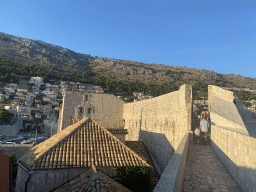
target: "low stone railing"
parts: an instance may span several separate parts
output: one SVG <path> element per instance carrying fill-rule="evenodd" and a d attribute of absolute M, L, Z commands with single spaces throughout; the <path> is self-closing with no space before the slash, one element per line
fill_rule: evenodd
<path fill-rule="evenodd" d="M 177 192 L 182 191 L 183 182 L 184 178 L 185 171 L 187 158 L 189 144 L 192 139 L 191 140 L 193 132 L 187 132 L 183 138 L 168 164 L 165 169 L 154 191 L 155 192 L 165 192 L 163 191 L 170 192 Z"/>

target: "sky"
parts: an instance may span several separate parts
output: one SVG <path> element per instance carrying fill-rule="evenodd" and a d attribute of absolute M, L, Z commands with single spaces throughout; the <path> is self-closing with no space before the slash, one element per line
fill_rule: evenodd
<path fill-rule="evenodd" d="M 10 0 L 0 2 L 0 32 L 25 38 L 37 40 L 67 48 L 76 52 L 94 56 L 137 61 L 145 63 L 160 64 L 210 70 L 223 74 L 233 74 L 256 78 L 256 0 L 250 0 L 106 0 L 42 0 L 38 1 L 26 0 Z"/>

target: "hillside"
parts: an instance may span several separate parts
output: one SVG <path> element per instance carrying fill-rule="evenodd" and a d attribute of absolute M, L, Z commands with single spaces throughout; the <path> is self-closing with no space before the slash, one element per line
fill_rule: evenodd
<path fill-rule="evenodd" d="M 171 83 L 172 85 L 179 86 L 184 83 L 201 84 L 199 83 L 214 84 L 219 86 L 232 87 L 246 87 L 252 89 L 256 89 L 256 79 L 235 75 L 226 75 L 207 70 L 182 67 L 177 67 L 158 64 L 150 64 L 127 60 L 114 59 L 97 57 L 93 57 L 88 54 L 81 54 L 65 48 L 43 42 L 43 41 L 27 39 L 2 33 L 0 33 L 0 57 L 1 61 L 7 62 L 11 65 L 23 65 L 25 71 L 24 65 L 26 64 L 31 67 L 35 67 L 37 71 L 32 71 L 30 75 L 41 75 L 38 71 L 42 70 L 51 75 L 52 78 L 59 78 L 67 76 L 75 76 L 77 75 L 85 81 L 89 81 L 94 77 L 99 76 L 102 78 L 110 78 L 123 81 L 128 81 L 139 82 L 145 84 L 158 84 L 156 85 Z M 3 79 L 3 73 L 1 79 Z"/>

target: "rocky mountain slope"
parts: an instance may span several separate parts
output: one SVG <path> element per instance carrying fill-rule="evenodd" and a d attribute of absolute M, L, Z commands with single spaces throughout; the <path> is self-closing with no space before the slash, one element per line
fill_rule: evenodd
<path fill-rule="evenodd" d="M 256 89 L 256 79 L 235 75 L 227 75 L 216 73 L 217 72 L 201 69 L 197 69 L 182 67 L 177 67 L 158 64 L 150 64 L 127 60 L 114 59 L 97 57 L 93 57 L 88 54 L 81 54 L 65 48 L 43 42 L 43 41 L 27 39 L 2 33 L 0 33 L 0 59 L 19 62 L 21 61 L 31 63 L 38 66 L 51 68 L 57 72 L 66 72 L 72 70 L 78 71 L 85 70 L 89 70 L 97 74 L 107 77 L 111 75 L 111 76 L 121 80 L 128 80 L 133 81 L 137 80 L 143 83 L 161 83 L 172 82 L 177 85 L 185 83 L 204 82 L 221 86 L 236 87 L 247 87 L 251 89 Z"/>

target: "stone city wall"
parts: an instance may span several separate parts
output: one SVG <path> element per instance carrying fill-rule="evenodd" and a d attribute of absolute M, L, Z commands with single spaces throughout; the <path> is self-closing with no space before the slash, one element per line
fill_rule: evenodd
<path fill-rule="evenodd" d="M 244 115 L 244 123 L 245 125 L 249 135 L 253 137 L 256 137 L 256 113 L 251 111 L 252 110 L 246 109 L 241 108 L 240 111 L 244 110 L 243 111 L 242 115 L 243 113 Z M 241 111 L 240 114 L 241 116 Z M 238 109 L 239 111 L 239 108 Z"/>
<path fill-rule="evenodd" d="M 186 169 L 186 165 L 188 150 L 190 142 L 193 140 L 193 132 L 187 132 L 183 138 L 174 154 L 169 162 L 160 179 L 155 189 L 154 188 L 154 192 L 163 192 L 161 191 L 175 192 L 182 191 L 183 184 L 185 171 Z"/>
<path fill-rule="evenodd" d="M 122 100 L 111 94 L 103 94 L 91 93 L 87 93 L 88 97 L 88 105 L 93 109 L 90 115 L 85 115 L 94 119 L 104 127 L 108 129 L 109 128 L 123 128 L 123 122 L 122 118 L 123 114 L 123 107 L 124 103 Z M 58 131 L 60 131 L 70 125 L 73 118 L 75 118 L 75 108 L 80 105 L 82 101 L 85 94 L 84 92 L 66 91 L 64 92 L 63 103 L 60 112 L 59 124 Z"/>
<path fill-rule="evenodd" d="M 212 125 L 211 128 L 211 138 L 212 142 L 211 144 L 218 156 L 235 179 L 244 191 L 252 192 L 256 191 L 256 147 L 255 149 L 256 143 L 256 138 L 230 130 Z"/>
<path fill-rule="evenodd" d="M 208 103 L 211 105 L 210 110 L 211 124 L 217 126 L 222 127 L 226 127 L 229 129 L 235 130 L 245 134 L 248 133 L 247 131 L 243 120 L 236 105 L 234 103 L 232 99 L 232 96 L 233 92 L 225 90 L 219 87 L 209 85 L 208 88 L 209 92 L 208 93 L 208 98 L 211 102 Z"/>
<path fill-rule="evenodd" d="M 11 125 L 0 125 L 0 135 L 6 135 L 15 136 L 19 133 L 20 129 L 23 129 L 23 120 L 20 118 L 18 118 L 15 124 Z"/>
<path fill-rule="evenodd" d="M 158 163 L 158 171 L 160 174 L 164 171 L 172 156 L 174 152 L 177 148 L 182 139 L 187 132 L 191 130 L 192 101 L 192 85 L 182 85 L 178 91 L 173 92 L 154 98 L 137 102 L 124 104 L 124 113 L 123 117 L 125 120 L 125 129 L 127 129 L 128 133 L 126 136 L 126 140 L 135 141 L 143 141 L 150 153 L 154 163 Z"/>
<path fill-rule="evenodd" d="M 234 92 L 228 91 L 217 86 L 212 85 L 208 85 L 208 109 L 210 112 L 212 98 L 214 97 L 214 96 L 225 100 L 231 102 L 233 102 L 234 98 L 233 93 Z"/>
<path fill-rule="evenodd" d="M 245 125 L 248 132 L 249 136 L 254 137 L 256 137 L 256 121 L 245 121 Z"/>
<path fill-rule="evenodd" d="M 247 129 L 241 116 L 241 111 L 239 111 L 239 102 L 236 102 L 236 106 L 233 102 L 231 94 L 233 93 L 220 88 L 215 86 L 209 86 L 208 89 L 209 90 L 208 97 L 210 101 L 211 106 L 210 110 L 211 122 L 211 144 L 214 150 L 220 159 L 224 164 L 234 178 L 239 184 L 244 191 L 256 191 L 256 147 L 256 138 L 250 136 L 248 129 Z"/>
<path fill-rule="evenodd" d="M 4 153 L 9 156 L 13 155 L 11 154 L 16 154 L 17 156 L 17 160 L 21 158 L 24 155 L 32 148 L 33 148 L 33 145 L 31 144 L 0 144 L 0 150 L 4 150 Z"/>

